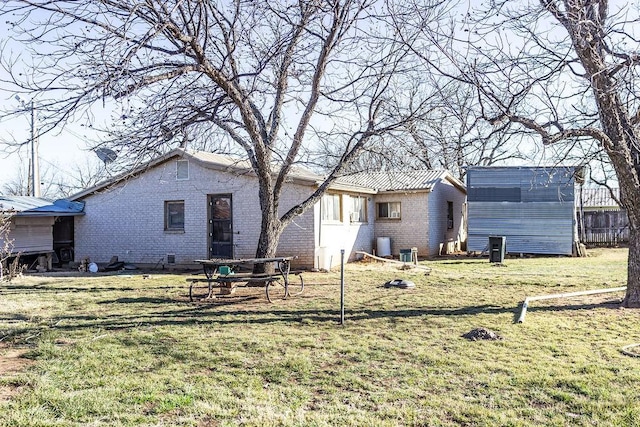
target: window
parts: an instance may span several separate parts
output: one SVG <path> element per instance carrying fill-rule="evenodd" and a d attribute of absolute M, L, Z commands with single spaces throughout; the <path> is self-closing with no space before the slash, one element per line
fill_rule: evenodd
<path fill-rule="evenodd" d="M 165 230 L 170 231 L 184 231 L 184 216 L 185 210 L 184 201 L 165 201 Z"/>
<path fill-rule="evenodd" d="M 468 201 L 475 202 L 522 202 L 522 192 L 520 187 L 470 187 L 468 195 Z"/>
<path fill-rule="evenodd" d="M 380 219 L 401 219 L 401 206 L 400 202 L 385 202 L 383 203 L 377 203 L 377 217 Z"/>
<path fill-rule="evenodd" d="M 351 210 L 350 218 L 351 222 L 367 222 L 367 201 L 366 197 L 356 196 L 351 196 L 352 205 Z"/>
<path fill-rule="evenodd" d="M 177 160 L 176 165 L 176 180 L 188 180 L 189 178 L 189 161 L 187 160 Z"/>
<path fill-rule="evenodd" d="M 321 208 L 321 216 L 322 220 L 327 221 L 341 221 L 341 196 L 338 194 L 326 194 L 322 197 Z"/>
<path fill-rule="evenodd" d="M 453 229 L 454 227 L 454 217 L 453 202 L 448 200 L 447 205 L 447 229 Z"/>

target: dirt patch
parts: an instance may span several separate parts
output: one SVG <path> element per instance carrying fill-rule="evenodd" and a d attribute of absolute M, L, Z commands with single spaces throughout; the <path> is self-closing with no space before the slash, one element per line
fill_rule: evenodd
<path fill-rule="evenodd" d="M 0 376 L 4 376 L 14 374 L 22 371 L 34 363 L 33 361 L 24 357 L 28 350 L 24 348 L 14 348 L 6 346 L 0 346 Z"/>
<path fill-rule="evenodd" d="M 22 348 L 13 348 L 6 346 L 0 346 L 0 378 L 4 378 L 9 377 L 25 370 L 35 362 L 24 357 L 25 353 L 29 350 Z M 16 386 L 6 385 L 0 385 L 0 402 L 8 400 L 19 392 L 20 388 Z"/>

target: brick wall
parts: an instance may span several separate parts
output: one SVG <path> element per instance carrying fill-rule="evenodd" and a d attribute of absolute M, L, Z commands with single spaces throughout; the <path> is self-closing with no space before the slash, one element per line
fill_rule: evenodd
<path fill-rule="evenodd" d="M 85 216 L 75 218 L 75 255 L 76 261 L 88 256 L 93 262 L 106 263 L 113 256 L 118 256 L 119 260 L 143 265 L 158 266 L 167 265 L 167 254 L 175 254 L 176 266 L 192 266 L 194 259 L 208 258 L 208 194 L 228 194 L 232 195 L 234 257 L 254 257 L 260 229 L 260 213 L 257 180 L 249 176 L 241 176 L 206 168 L 193 161 L 189 162 L 189 180 L 176 180 L 176 162 L 172 159 L 124 182 L 111 190 L 85 197 Z M 314 258 L 314 243 L 313 212 L 307 212 L 296 220 L 283 234 L 278 250 L 278 254 L 299 256 L 298 263 L 312 267 Z M 164 231 L 164 201 L 185 200 L 185 219 L 184 232 Z M 312 188 L 290 184 L 283 191 L 281 202 L 281 213 L 308 195 Z"/>
<path fill-rule="evenodd" d="M 75 218 L 75 261 L 88 257 L 94 262 L 106 263 L 115 255 L 122 261 L 151 266 L 167 266 L 167 254 L 175 254 L 176 266 L 195 266 L 192 260 L 208 258 L 208 194 L 228 194 L 232 196 L 234 258 L 254 257 L 260 230 L 261 211 L 259 206 L 257 180 L 250 176 L 238 175 L 206 168 L 196 161 L 189 162 L 189 180 L 176 180 L 176 161 L 172 159 L 120 184 L 115 188 L 84 198 L 86 215 Z M 320 203 L 295 220 L 284 232 L 279 242 L 278 255 L 297 255 L 296 267 L 321 267 L 320 252 L 330 258 L 334 267 L 340 263 L 340 249 L 346 249 L 346 260 L 355 260 L 357 250 L 372 252 L 376 237 L 390 237 L 392 253 L 397 256 L 400 250 L 418 247 L 419 256 L 437 255 L 440 243 L 456 238 L 463 226 L 461 212 L 465 197 L 459 190 L 445 182 L 438 185 L 433 193 L 423 192 L 367 195 L 367 222 L 350 222 L 351 198 L 355 193 L 342 193 L 342 220 L 333 223 L 320 221 Z M 164 202 L 183 199 L 185 206 L 185 232 L 164 231 Z M 281 196 L 280 215 L 310 194 L 312 187 L 288 183 Z M 390 202 L 401 201 L 401 219 L 376 219 L 376 202 Z M 455 228 L 447 231 L 446 200 L 454 200 Z"/>
<path fill-rule="evenodd" d="M 411 193 L 387 193 L 376 195 L 374 199 L 374 203 L 391 202 L 401 202 L 401 219 L 376 219 L 375 226 L 375 237 L 390 237 L 391 241 L 391 251 L 393 255 L 397 257 L 401 249 L 410 249 L 417 246 L 419 256 L 425 256 L 429 254 L 429 221 L 427 209 L 429 193 L 425 192 L 415 192 Z M 376 212 L 374 209 L 374 217 Z"/>

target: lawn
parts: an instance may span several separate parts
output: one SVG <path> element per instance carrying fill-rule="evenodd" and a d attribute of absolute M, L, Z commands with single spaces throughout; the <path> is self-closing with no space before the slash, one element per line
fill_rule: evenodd
<path fill-rule="evenodd" d="M 167 274 L 31 276 L 0 284 L 0 426 L 225 426 L 385 426 L 408 425 L 449 426 L 544 426 L 640 426 L 640 359 L 621 354 L 622 346 L 640 342 L 640 311 L 620 309 L 621 293 L 532 302 L 524 324 L 515 323 L 525 296 L 625 286 L 627 252 L 623 249 L 590 251 L 590 258 L 545 257 L 507 259 L 504 266 L 492 266 L 486 258 L 462 257 L 423 263 L 433 268 L 431 274 L 380 263 L 353 263 L 346 267 L 346 325 L 339 326 L 339 272 L 305 274 L 306 288 L 302 295 L 269 305 L 260 288 L 243 289 L 235 295 L 204 303 L 189 303 L 185 275 Z M 470 341 L 461 336 L 479 326 L 496 332 L 504 339 Z M 384 288 L 381 284 L 396 277 L 414 281 L 416 289 Z"/>

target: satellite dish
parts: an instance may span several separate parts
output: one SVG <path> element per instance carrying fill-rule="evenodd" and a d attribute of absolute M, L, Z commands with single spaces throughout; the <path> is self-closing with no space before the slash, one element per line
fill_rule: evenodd
<path fill-rule="evenodd" d="M 116 160 L 117 156 L 116 152 L 110 149 L 101 147 L 94 150 L 99 159 L 103 161 L 105 165 L 112 162 Z"/>

